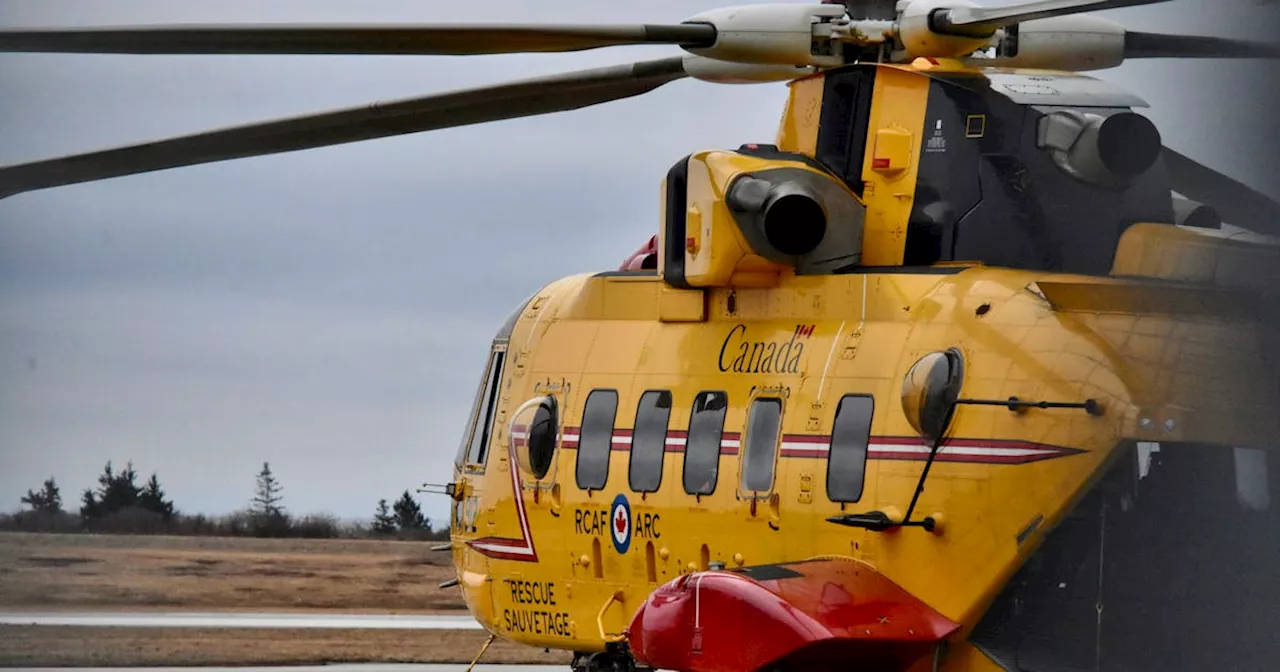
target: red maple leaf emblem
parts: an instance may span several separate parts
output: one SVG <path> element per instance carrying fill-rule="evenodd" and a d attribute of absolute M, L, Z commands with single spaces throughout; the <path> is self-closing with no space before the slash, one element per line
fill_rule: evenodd
<path fill-rule="evenodd" d="M 626 531 L 627 520 L 625 515 L 623 509 L 619 508 L 615 519 L 615 525 L 617 532 L 621 534 Z"/>

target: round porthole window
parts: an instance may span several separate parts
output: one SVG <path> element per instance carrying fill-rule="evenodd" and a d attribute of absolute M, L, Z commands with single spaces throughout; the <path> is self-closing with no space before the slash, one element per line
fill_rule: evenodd
<path fill-rule="evenodd" d="M 552 466 L 558 439 L 558 410 L 554 397 L 545 396 L 533 399 L 522 405 L 512 417 L 510 436 L 514 454 L 521 470 L 536 480 L 541 480 L 546 477 Z"/>

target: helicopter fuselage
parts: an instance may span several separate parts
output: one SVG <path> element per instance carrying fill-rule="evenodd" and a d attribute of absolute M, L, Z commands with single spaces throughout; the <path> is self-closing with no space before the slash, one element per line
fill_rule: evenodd
<path fill-rule="evenodd" d="M 565 279 L 539 291 L 495 342 L 472 441 L 470 430 L 458 461 L 459 496 L 453 511 L 454 558 L 468 606 L 486 627 L 506 638 L 541 647 L 597 652 L 622 634 L 651 592 L 674 578 L 718 567 L 766 576 L 770 566 L 816 558 L 840 557 L 902 589 L 904 604 L 954 624 L 961 635 L 972 628 L 1011 575 L 1112 461 L 1132 453 L 1134 442 L 1194 440 L 1226 446 L 1261 445 L 1276 428 L 1255 396 L 1273 383 L 1208 390 L 1205 382 L 1249 366 L 1253 352 L 1219 352 L 1162 375 L 1161 353 L 1220 337 L 1221 324 L 1210 318 L 1082 314 L 1057 308 L 1036 289 L 1124 289 L 1124 282 L 957 265 L 902 273 L 865 273 L 793 278 L 779 289 L 719 289 L 700 299 L 667 313 L 663 296 L 671 291 L 653 272 L 619 272 Z M 934 518 L 937 528 L 855 529 L 827 521 L 833 516 L 879 511 L 899 520 L 912 498 L 930 449 L 909 427 L 898 402 L 904 374 L 922 354 L 955 346 L 962 350 L 967 371 L 966 397 L 1099 404 L 1101 416 L 1073 408 L 1012 410 L 998 405 L 963 407 L 931 470 L 915 514 Z M 892 622 L 882 623 L 867 621 L 868 639 L 914 640 Z M 554 399 L 554 422 L 531 422 L 526 401 Z M 1219 418 L 1214 431 L 1188 430 L 1192 410 Z M 703 619 L 726 626 L 737 623 L 734 613 L 702 613 Z M 1167 378 L 1203 381 L 1194 389 L 1158 386 Z M 1242 343 L 1256 337 L 1241 325 Z"/>
<path fill-rule="evenodd" d="M 1280 461 L 1266 459 L 1280 428 L 1280 243 L 1258 234 L 1279 231 L 1280 203 L 1165 146 L 1140 99 L 1073 70 L 1107 68 L 1136 57 L 1280 57 L 1273 44 L 1134 31 L 1083 12 L 1151 2 L 1023 2 L 985 8 L 967 0 L 850 1 L 718 8 L 670 25 L 170 26 L 0 30 L 0 52 L 158 54 L 368 54 L 465 55 L 575 51 L 625 45 L 678 45 L 684 54 L 342 109 L 0 167 L 0 196 L 149 172 L 577 109 L 641 95 L 685 78 L 724 83 L 789 82 L 789 95 L 775 143 L 693 153 L 674 163 L 661 183 L 659 231 L 617 271 L 563 278 L 539 290 L 516 309 L 494 339 L 453 468 L 450 549 L 467 606 L 493 637 L 575 652 L 574 672 L 634 672 L 637 666 L 693 672 L 832 670 L 1268 669 L 1280 655 L 1273 632 L 1280 533 L 1270 501 Z"/>
<path fill-rule="evenodd" d="M 1242 247 L 1209 233 L 1177 225 L 1151 132 L 1128 108 L 1140 102 L 1073 74 L 969 70 L 954 63 L 927 61 L 910 66 L 860 66 L 794 82 L 776 145 L 691 155 L 668 175 L 655 268 L 566 277 L 538 291 L 513 314 L 496 338 L 457 457 L 452 518 L 453 557 L 467 605 L 487 630 L 517 642 L 584 653 L 628 647 L 644 663 L 674 669 L 822 668 L 851 658 L 906 670 L 950 645 L 941 669 L 998 669 L 966 639 L 1011 578 L 1081 498 L 1140 442 L 1188 442 L 1225 447 L 1266 445 L 1279 429 L 1275 385 L 1260 368 L 1264 327 L 1236 318 L 1245 310 L 1209 268 L 1276 259 L 1275 246 Z M 963 362 L 965 398 L 936 454 L 903 413 L 904 379 L 922 357 L 947 350 Z M 826 236 L 805 244 L 806 209 L 768 210 L 796 195 L 822 203 Z M 1204 346 L 1224 338 L 1244 345 L 1231 351 Z"/>

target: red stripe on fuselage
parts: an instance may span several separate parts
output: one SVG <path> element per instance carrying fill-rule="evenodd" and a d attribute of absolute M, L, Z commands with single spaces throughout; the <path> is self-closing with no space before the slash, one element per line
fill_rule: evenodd
<path fill-rule="evenodd" d="M 1074 455 L 1085 451 L 1074 448 L 1016 440 L 952 439 L 944 442 L 935 460 L 942 462 L 989 464 L 1021 464 Z M 868 460 L 925 461 L 930 451 L 919 439 L 911 437 L 871 437 L 868 449 Z M 828 435 L 791 434 L 782 436 L 780 457 L 804 459 L 819 459 L 827 456 L 832 438 Z M 685 452 L 688 434 L 685 430 L 671 430 L 667 432 L 664 451 L 670 453 Z M 634 434 L 631 430 L 614 430 L 610 446 L 612 451 L 630 451 Z M 741 434 L 733 432 L 724 432 L 721 438 L 721 455 L 735 455 L 740 452 Z M 577 449 L 580 444 L 579 428 L 566 428 L 563 433 L 562 448 Z"/>

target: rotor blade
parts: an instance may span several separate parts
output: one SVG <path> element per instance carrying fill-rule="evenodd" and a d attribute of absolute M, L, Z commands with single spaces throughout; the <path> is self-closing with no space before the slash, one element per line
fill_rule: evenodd
<path fill-rule="evenodd" d="M 1224 38 L 1160 34 L 1129 31 L 1125 35 L 1125 58 L 1280 58 L 1280 44 L 1228 39 Z"/>
<path fill-rule="evenodd" d="M 716 28 L 705 24 L 674 25 L 613 25 L 591 26 L 567 25 L 531 26 L 504 25 L 332 26 L 251 25 L 232 26 L 200 25 L 58 29 L 0 30 L 0 52 L 120 53 L 125 54 L 337 54 L 466 55 L 532 52 L 566 52 L 621 45 L 666 44 L 708 47 L 716 42 Z"/>
<path fill-rule="evenodd" d="M 579 71 L 479 88 L 444 93 L 243 126 L 95 152 L 0 168 L 0 198 L 26 191 L 197 164 L 307 149 L 478 123 L 564 111 L 639 95 L 686 76 L 682 56 L 664 59 Z"/>
<path fill-rule="evenodd" d="M 1171 178 L 1173 190 L 1188 198 L 1209 205 L 1217 210 L 1223 222 L 1261 234 L 1280 235 L 1280 203 L 1246 185 L 1201 164 L 1165 146 L 1163 153 L 1165 164 Z"/>
<path fill-rule="evenodd" d="M 1039 0 L 1019 4 L 985 7 L 961 7 L 940 10 L 932 19 L 932 27 L 936 32 L 969 35 L 988 35 L 997 29 L 1026 21 L 1087 12 L 1168 2 L 1172 0 Z"/>

